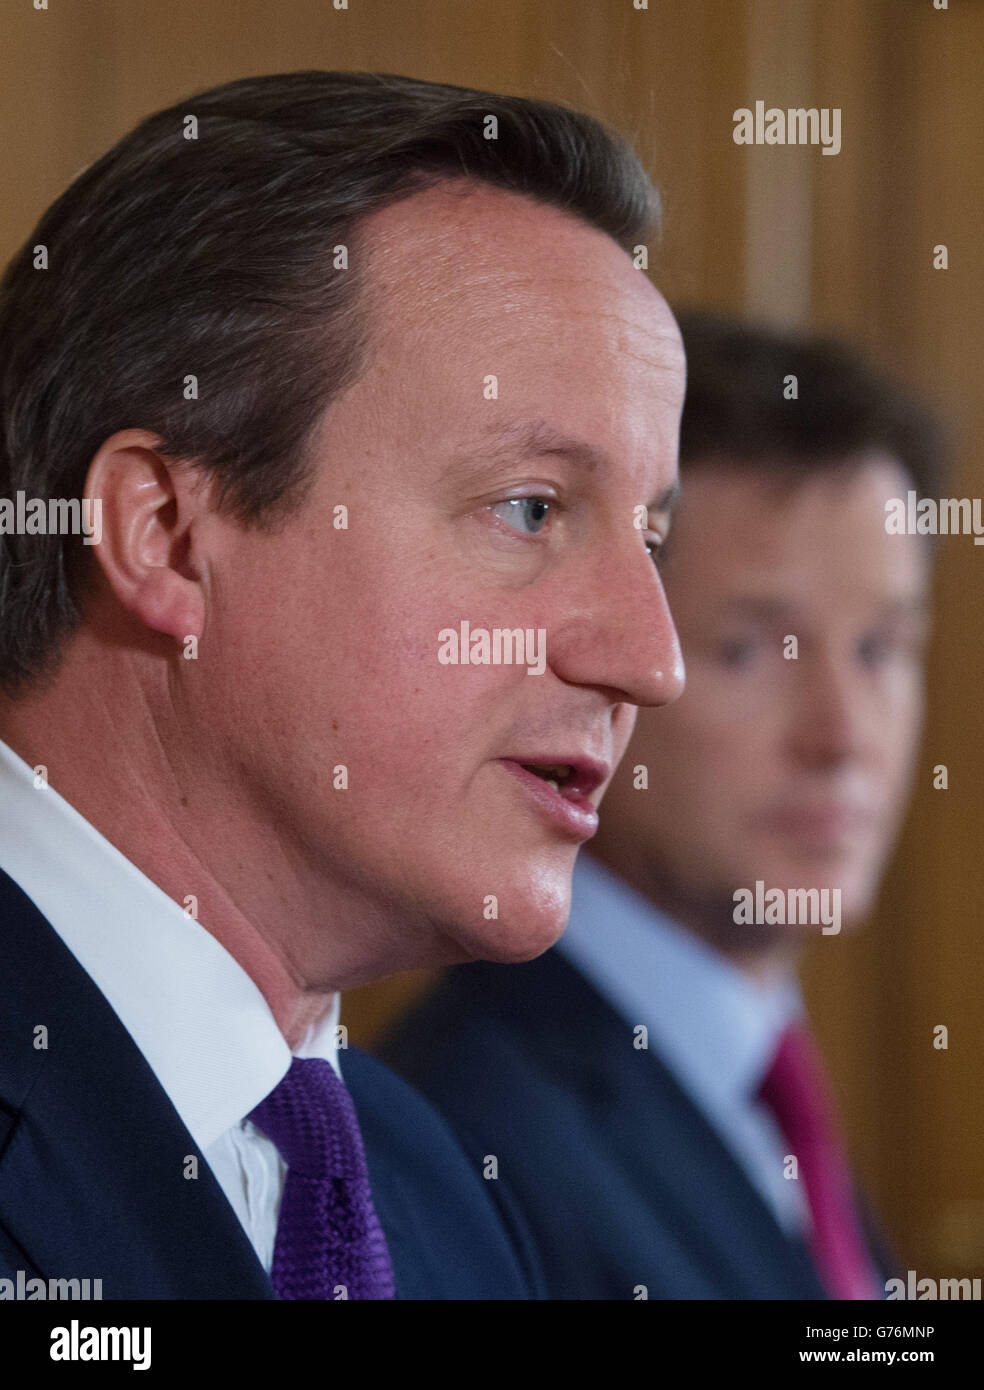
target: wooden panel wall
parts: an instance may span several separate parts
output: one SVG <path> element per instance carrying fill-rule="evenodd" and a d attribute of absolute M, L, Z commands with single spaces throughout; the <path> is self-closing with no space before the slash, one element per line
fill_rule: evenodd
<path fill-rule="evenodd" d="M 913 1267 L 949 1275 L 984 1274 L 984 1112 L 981 984 L 984 974 L 978 863 L 984 832 L 984 745 L 980 693 L 984 685 L 984 552 L 964 536 L 940 539 L 935 638 L 930 660 L 928 717 L 915 800 L 877 915 L 862 939 L 830 952 L 818 948 L 811 963 L 811 995 L 866 1172 Z M 940 12 L 915 0 L 859 6 L 844 0 L 826 0 L 816 13 L 815 44 L 821 91 L 840 94 L 845 131 L 858 130 L 837 159 L 821 160 L 814 192 L 813 323 L 855 336 L 877 352 L 914 386 L 939 402 L 951 424 L 955 448 L 945 495 L 980 497 L 984 480 L 984 409 L 982 403 L 984 272 L 980 253 L 984 128 L 979 117 L 979 58 L 984 49 L 984 4 L 970 0 Z M 932 790 L 932 767 L 941 762 L 949 768 L 949 791 Z M 933 269 L 932 247 L 948 245 L 950 269 Z M 949 1027 L 949 1049 L 933 1048 L 935 1025 Z"/>

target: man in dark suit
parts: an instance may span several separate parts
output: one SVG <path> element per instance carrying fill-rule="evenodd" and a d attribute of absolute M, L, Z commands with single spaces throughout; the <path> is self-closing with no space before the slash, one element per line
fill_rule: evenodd
<path fill-rule="evenodd" d="M 885 507 L 912 488 L 932 493 L 938 448 L 932 423 L 921 408 L 840 348 L 698 315 L 680 319 L 688 360 L 688 389 L 681 431 L 682 502 L 663 572 L 687 661 L 687 690 L 670 710 L 641 712 L 632 744 L 605 802 L 599 834 L 575 867 L 572 918 L 557 948 L 513 971 L 486 964 L 456 968 L 381 1049 L 448 1117 L 477 1157 L 495 1157 L 498 1175 L 517 1189 L 544 1262 L 549 1293 L 562 1298 L 883 1298 L 886 1255 L 853 1191 L 834 1107 L 808 1028 L 795 974 L 807 938 L 831 938 L 869 910 L 906 801 L 921 719 L 929 560 L 924 537 L 889 534 Z"/>
<path fill-rule="evenodd" d="M 591 119 L 550 106 L 386 75 L 307 72 L 235 81 L 155 114 L 84 172 L 44 216 L 0 284 L 0 980 L 0 1279 L 102 1279 L 103 1297 L 518 1298 L 538 1288 L 521 1226 L 428 1105 L 379 1063 L 347 1046 L 338 1006 L 343 989 L 411 967 L 471 960 L 526 961 L 556 941 L 568 914 L 572 864 L 631 731 L 636 705 L 671 701 L 682 687 L 680 652 L 652 555 L 665 538 L 674 494 L 684 363 L 673 315 L 627 252 L 646 239 L 657 203 L 636 156 Z"/>

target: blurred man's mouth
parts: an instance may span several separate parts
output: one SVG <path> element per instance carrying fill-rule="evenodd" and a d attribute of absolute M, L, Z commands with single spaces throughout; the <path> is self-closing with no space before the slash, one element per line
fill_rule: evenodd
<path fill-rule="evenodd" d="M 531 804 L 547 822 L 574 838 L 585 840 L 591 838 L 597 831 L 599 820 L 597 808 L 590 796 L 605 784 L 611 773 L 610 765 L 588 758 L 559 756 L 500 758 L 502 764 L 525 790 Z"/>
<path fill-rule="evenodd" d="M 860 837 L 867 838 L 875 827 L 876 819 L 872 812 L 847 803 L 827 802 L 810 806 L 798 805 L 775 808 L 763 817 L 762 826 L 771 833 L 790 838 L 819 849 L 835 849 L 844 847 Z"/>

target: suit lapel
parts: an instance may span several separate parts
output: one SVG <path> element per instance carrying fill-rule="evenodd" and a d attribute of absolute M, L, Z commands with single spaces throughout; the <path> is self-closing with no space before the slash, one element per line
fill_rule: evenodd
<path fill-rule="evenodd" d="M 0 870 L 0 974 L 8 983 L 0 1029 L 0 1228 L 43 1278 L 102 1278 L 104 1298 L 273 1298 L 271 1285 L 222 1190 L 160 1084 L 108 1002 L 35 906 L 9 877 Z"/>
<path fill-rule="evenodd" d="M 612 1104 L 648 1110 L 661 1116 L 659 1131 L 628 1130 L 625 1153 L 642 1187 L 658 1178 L 666 1209 L 674 1211 L 683 1242 L 735 1289 L 734 1297 L 825 1298 L 824 1293 L 803 1242 L 788 1237 L 730 1149 L 657 1056 L 642 1050 L 612 1077 Z"/>
<path fill-rule="evenodd" d="M 585 1089 L 600 1133 L 610 1136 L 642 1201 L 651 1200 L 663 1212 L 694 1261 L 735 1290 L 729 1297 L 821 1299 L 826 1296 L 804 1244 L 786 1235 L 734 1155 L 654 1051 L 634 1048 L 632 1029 L 561 954 L 552 950 L 526 966 L 500 968 L 523 973 L 531 998 L 540 1000 L 535 1012 L 536 1047 L 549 1050 L 565 1087 Z M 550 1028 L 543 1027 L 542 1002 L 545 997 L 553 1002 Z"/>

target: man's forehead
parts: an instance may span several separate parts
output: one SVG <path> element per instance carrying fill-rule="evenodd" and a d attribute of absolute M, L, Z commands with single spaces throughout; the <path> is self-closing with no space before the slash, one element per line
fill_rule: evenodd
<path fill-rule="evenodd" d="M 787 471 L 748 470 L 732 466 L 687 466 L 682 475 L 682 501 L 666 574 L 700 569 L 705 598 L 712 593 L 746 616 L 768 619 L 802 600 L 852 592 L 903 605 L 922 602 L 928 589 L 928 557 L 919 537 L 893 537 L 886 532 L 884 498 L 901 467 L 896 461 L 874 456 L 858 466 L 814 470 L 798 479 Z"/>
<path fill-rule="evenodd" d="M 366 287 L 380 289 L 378 310 L 384 316 L 399 315 L 425 300 L 437 317 L 480 311 L 486 299 L 495 301 L 488 329 L 521 313 L 543 318 L 545 329 L 556 309 L 583 307 L 583 313 L 595 315 L 600 330 L 607 320 L 620 319 L 622 331 L 653 336 L 658 353 L 677 362 L 682 359 L 678 330 L 659 291 L 610 235 L 581 217 L 537 199 L 469 179 L 443 181 L 369 215 L 361 229 L 367 264 Z"/>
<path fill-rule="evenodd" d="M 498 265 L 479 252 L 475 259 L 458 258 L 453 264 L 435 261 L 408 272 L 376 298 L 372 316 L 381 331 L 400 339 L 409 334 L 438 354 L 451 350 L 469 360 L 479 349 L 545 366 L 575 358 L 596 359 L 600 370 L 648 371 L 673 380 L 676 394 L 682 398 L 685 381 L 685 357 L 677 326 L 663 297 L 641 272 L 636 271 L 614 242 L 611 250 L 626 263 L 608 267 L 573 261 L 561 267 L 551 262 Z"/>
<path fill-rule="evenodd" d="M 761 513 L 763 499 L 778 508 L 806 508 L 814 502 L 827 506 L 843 501 L 846 505 L 858 498 L 869 501 L 873 496 L 893 494 L 907 476 L 903 463 L 892 454 L 876 449 L 841 456 L 785 459 L 781 456 L 745 458 L 738 447 L 733 454 L 722 450 L 688 461 L 686 468 L 686 494 L 700 492 L 703 505 L 719 500 L 721 507 L 729 508 L 739 501 Z"/>
<path fill-rule="evenodd" d="M 797 625 L 826 612 L 846 622 L 862 617 L 902 618 L 922 613 L 929 604 L 929 569 L 923 547 L 910 547 L 905 555 L 890 548 L 879 555 L 864 551 L 856 543 L 841 550 L 808 537 L 770 550 L 742 542 L 739 520 L 734 544 L 726 550 L 689 551 L 689 562 L 686 547 L 672 552 L 667 568 L 667 587 L 676 611 L 712 621 L 729 617 L 765 626 L 783 626 L 793 632 Z"/>

